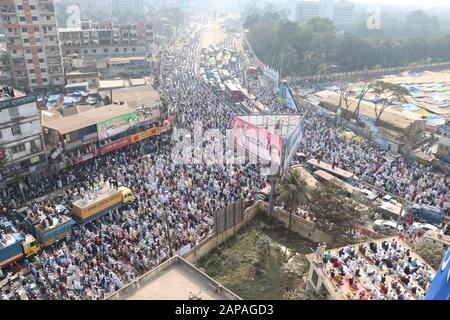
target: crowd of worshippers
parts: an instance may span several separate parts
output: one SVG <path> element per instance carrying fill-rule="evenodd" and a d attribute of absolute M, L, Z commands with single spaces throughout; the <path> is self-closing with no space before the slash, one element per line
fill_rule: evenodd
<path fill-rule="evenodd" d="M 347 298 L 351 299 L 374 300 L 403 300 L 422 299 L 433 278 L 430 269 L 415 258 L 410 249 L 404 246 L 393 238 L 391 241 L 384 240 L 379 244 L 373 241 L 367 245 L 363 244 L 352 246 L 348 245 L 341 249 L 335 255 L 328 251 L 323 257 L 324 268 L 336 286 L 340 287 Z"/>

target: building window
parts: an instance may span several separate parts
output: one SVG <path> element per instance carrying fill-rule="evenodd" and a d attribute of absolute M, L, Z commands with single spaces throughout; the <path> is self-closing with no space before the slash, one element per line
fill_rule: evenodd
<path fill-rule="evenodd" d="M 23 29 L 22 27 L 22 32 L 27 32 L 27 28 L 25 26 Z"/>
<path fill-rule="evenodd" d="M 30 9 L 33 10 L 37 9 L 36 8 L 34 5 L 30 5 Z"/>
<path fill-rule="evenodd" d="M 95 54 L 98 52 L 96 51 L 98 50 L 94 49 L 91 51 Z"/>
<path fill-rule="evenodd" d="M 119 52 L 119 48 L 117 48 L 116 47 L 115 52 Z"/>
<path fill-rule="evenodd" d="M 42 58 L 40 58 L 39 61 L 39 63 L 44 63 L 44 59 Z"/>
<path fill-rule="evenodd" d="M 38 21 L 38 20 L 37 16 L 32 16 L 32 21 Z"/>
<path fill-rule="evenodd" d="M 48 38 L 50 39 L 48 40 L 53 41 L 54 39 L 54 37 L 52 36 Z"/>
<path fill-rule="evenodd" d="M 47 21 L 50 21 L 51 20 L 51 16 L 46 16 Z"/>
<path fill-rule="evenodd" d="M 13 32 L 13 29 L 12 28 L 8 28 L 8 32 L 11 33 Z"/>
<path fill-rule="evenodd" d="M 15 50 L 12 50 L 13 55 L 14 54 L 17 54 L 17 50 L 13 49 Z"/>
<path fill-rule="evenodd" d="M 127 48 L 124 48 L 123 51 L 126 52 L 127 52 Z"/>
<path fill-rule="evenodd" d="M 35 70 L 34 69 L 30 69 L 29 72 L 30 74 L 34 74 L 35 72 Z"/>
<path fill-rule="evenodd" d="M 26 149 L 24 144 L 19 144 L 21 145 L 14 146 L 11 148 L 11 152 L 14 154 L 18 154 L 17 153 L 25 151 Z"/>
<path fill-rule="evenodd" d="M 33 62 L 33 60 L 31 59 L 27 59 L 27 63 L 30 64 L 34 63 Z"/>
<path fill-rule="evenodd" d="M 25 17 L 19 17 L 19 19 L 21 22 L 25 22 L 25 20 L 26 22 Z"/>
<path fill-rule="evenodd" d="M 108 53 L 108 49 L 106 47 L 104 50 L 104 53 Z"/>
<path fill-rule="evenodd" d="M 136 52 L 136 48 L 132 48 L 132 51 L 135 52 Z"/>
<path fill-rule="evenodd" d="M 17 6 L 18 10 L 23 10 L 23 5 L 19 5 Z"/>
<path fill-rule="evenodd" d="M 12 134 L 15 135 L 21 134 L 20 126 L 19 125 L 15 125 L 11 127 Z"/>
<path fill-rule="evenodd" d="M 31 82 L 31 83 L 35 84 L 36 83 L 36 79 L 32 79 Z"/>
<path fill-rule="evenodd" d="M 35 32 L 39 32 L 39 30 L 40 32 L 39 27 L 35 27 L 34 30 Z"/>
<path fill-rule="evenodd" d="M 42 53 L 43 51 L 43 49 L 42 48 L 38 48 L 37 51 L 38 53 Z"/>
<path fill-rule="evenodd" d="M 24 43 L 29 43 L 29 39 L 27 38 L 25 38 L 24 41 Z"/>
<path fill-rule="evenodd" d="M 88 54 L 88 50 L 84 50 L 84 53 L 87 54 Z"/>
<path fill-rule="evenodd" d="M 45 84 L 46 82 L 47 84 L 48 80 L 47 78 L 43 78 L 42 80 Z"/>
<path fill-rule="evenodd" d="M 41 68 L 40 70 L 43 74 L 44 72 L 45 74 L 46 70 L 45 68 Z"/>
<path fill-rule="evenodd" d="M 41 43 L 41 38 L 36 38 L 36 43 Z"/>
<path fill-rule="evenodd" d="M 28 168 L 30 163 L 28 159 L 22 161 L 21 160 L 20 165 L 22 169 L 26 169 Z"/>
<path fill-rule="evenodd" d="M 31 54 L 32 53 L 31 49 L 27 48 L 26 50 L 25 48 L 25 52 L 28 54 Z"/>
<path fill-rule="evenodd" d="M 2 136 L 2 131 L 0 129 L 0 139 L 4 138 Z"/>

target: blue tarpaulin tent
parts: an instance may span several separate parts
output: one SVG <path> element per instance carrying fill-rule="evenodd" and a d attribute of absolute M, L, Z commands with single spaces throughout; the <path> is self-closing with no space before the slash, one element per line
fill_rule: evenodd
<path fill-rule="evenodd" d="M 449 247 L 439 268 L 431 284 L 431 286 L 426 295 L 424 300 L 450 300 L 450 247 Z"/>

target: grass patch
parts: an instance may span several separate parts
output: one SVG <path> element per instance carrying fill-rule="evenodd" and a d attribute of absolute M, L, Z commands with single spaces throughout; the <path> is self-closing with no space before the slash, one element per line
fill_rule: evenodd
<path fill-rule="evenodd" d="M 293 282 L 297 287 L 302 282 L 301 278 L 286 277 L 282 267 L 287 257 L 285 246 L 291 254 L 298 252 L 297 260 L 301 260 L 301 270 L 306 274 L 309 266 L 303 253 L 310 253 L 310 248 L 315 245 L 291 232 L 290 240 L 286 242 L 287 231 L 279 226 L 268 226 L 263 219 L 256 219 L 235 236 L 199 261 L 198 266 L 205 269 L 207 273 L 220 283 L 246 300 L 256 300 L 261 299 L 278 300 L 287 298 L 287 289 L 292 290 Z"/>

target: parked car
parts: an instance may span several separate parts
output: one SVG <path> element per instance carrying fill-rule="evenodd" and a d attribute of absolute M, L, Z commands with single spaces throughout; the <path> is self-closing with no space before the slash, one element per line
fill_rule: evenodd
<path fill-rule="evenodd" d="M 430 232 L 443 232 L 439 228 L 433 225 L 426 223 L 413 222 L 413 227 L 420 229 L 421 229 L 427 233 Z"/>
<path fill-rule="evenodd" d="M 397 223 L 389 220 L 385 220 L 379 219 L 374 222 L 374 231 L 382 233 L 388 233 L 399 232 L 403 231 L 403 228 L 400 224 L 397 228 Z"/>
<path fill-rule="evenodd" d="M 410 215 L 415 221 L 419 222 L 428 223 L 437 226 L 441 224 L 444 220 L 444 217 L 440 209 L 435 207 L 424 205 L 418 205 L 416 204 L 408 210 L 408 215 Z"/>
<path fill-rule="evenodd" d="M 378 198 L 377 194 L 367 189 L 360 189 L 360 193 L 368 200 L 370 201 L 374 201 Z"/>

